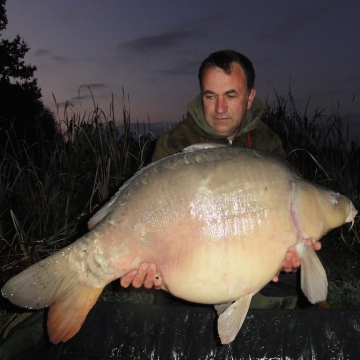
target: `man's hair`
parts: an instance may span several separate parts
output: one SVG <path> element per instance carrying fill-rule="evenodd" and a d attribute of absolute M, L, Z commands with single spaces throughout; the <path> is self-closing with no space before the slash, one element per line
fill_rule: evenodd
<path fill-rule="evenodd" d="M 203 61 L 199 69 L 198 76 L 200 87 L 202 90 L 202 84 L 203 74 L 205 69 L 209 68 L 218 67 L 225 71 L 227 74 L 231 74 L 231 63 L 234 62 L 239 64 L 243 70 L 245 74 L 247 81 L 247 91 L 249 92 L 254 86 L 255 76 L 255 72 L 252 64 L 250 60 L 244 55 L 233 50 L 221 50 L 223 51 L 218 51 L 211 54 Z"/>

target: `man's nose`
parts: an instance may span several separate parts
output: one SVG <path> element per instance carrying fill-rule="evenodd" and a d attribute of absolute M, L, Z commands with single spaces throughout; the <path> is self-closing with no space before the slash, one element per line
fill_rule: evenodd
<path fill-rule="evenodd" d="M 221 97 L 218 97 L 216 101 L 215 108 L 216 113 L 217 113 L 221 114 L 226 112 L 227 110 L 227 104 L 225 98 Z"/>

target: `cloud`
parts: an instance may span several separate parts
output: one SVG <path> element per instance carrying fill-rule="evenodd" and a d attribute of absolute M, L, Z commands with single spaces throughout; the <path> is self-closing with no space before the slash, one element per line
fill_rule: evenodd
<path fill-rule="evenodd" d="M 90 96 L 92 95 L 84 95 L 82 96 L 76 96 L 71 98 L 70 101 L 74 101 L 75 100 L 79 101 L 93 98 Z"/>
<path fill-rule="evenodd" d="M 67 106 L 65 107 L 71 106 L 76 107 L 81 106 L 86 104 L 90 104 L 90 108 L 93 106 L 94 102 L 97 103 L 99 99 L 103 99 L 108 100 L 108 94 L 93 96 L 95 95 L 91 93 L 82 95 L 81 94 L 79 91 L 77 96 L 72 96 L 69 100 L 61 102 L 58 103 L 59 106 Z"/>
<path fill-rule="evenodd" d="M 93 99 L 97 100 L 103 98 L 108 98 L 110 91 L 100 91 L 103 90 L 108 90 L 109 88 L 106 84 L 102 83 L 94 83 L 92 84 L 83 84 L 76 89 L 73 90 L 77 91 L 78 95 L 73 97 L 71 100 L 78 100 Z"/>
<path fill-rule="evenodd" d="M 135 39 L 118 45 L 118 50 L 123 50 L 128 51 L 132 53 L 139 54 L 146 52 L 156 52 L 176 47 L 183 42 L 196 36 L 192 31 L 186 30 L 173 30 L 165 33 L 150 36 L 146 36 Z"/>
<path fill-rule="evenodd" d="M 72 60 L 75 60 L 68 57 L 57 55 L 50 56 L 53 54 L 48 50 L 43 48 L 42 48 L 39 49 L 35 51 L 35 56 L 40 57 L 46 57 L 50 59 L 56 63 L 57 64 L 67 65 L 68 64 L 74 61 Z"/>
<path fill-rule="evenodd" d="M 335 0 L 326 2 L 312 9 L 307 9 L 306 11 L 298 12 L 292 14 L 282 19 L 279 19 L 277 24 L 264 27 L 258 32 L 255 35 L 263 40 L 283 40 L 294 32 L 294 30 L 304 29 L 311 24 L 319 21 L 319 19 L 323 18 L 326 13 L 332 12 L 338 8 L 344 6 L 344 2 L 340 0 Z"/>
<path fill-rule="evenodd" d="M 83 85 L 87 87 L 88 87 L 92 89 L 96 89 L 107 88 L 107 85 L 103 83 L 92 83 L 94 84 L 89 84 Z"/>
<path fill-rule="evenodd" d="M 176 76 L 181 75 L 179 76 L 188 75 L 192 75 L 197 72 L 200 65 L 200 62 L 195 60 L 185 61 L 177 60 L 177 64 L 172 63 L 172 66 L 157 71 L 157 73 L 165 75 L 172 75 Z"/>
<path fill-rule="evenodd" d="M 42 49 L 37 49 L 39 50 L 35 51 L 35 56 L 42 57 L 42 56 L 46 56 L 50 54 L 50 51 L 49 51 L 45 49 L 41 48 Z"/>
<path fill-rule="evenodd" d="M 217 13 L 185 21 L 157 31 L 150 30 L 145 34 L 134 39 L 116 44 L 116 56 L 109 58 L 111 66 L 119 67 L 119 63 L 127 67 L 131 65 L 131 71 L 137 70 L 139 76 L 143 72 L 142 79 L 148 83 L 154 84 L 165 77 L 170 79 L 174 77 L 185 76 L 197 74 L 198 69 L 200 64 L 203 59 L 203 49 L 208 43 L 210 48 L 213 41 L 213 31 L 219 23 L 223 24 L 227 19 L 226 15 Z M 208 24 L 213 24 L 210 28 Z"/>
<path fill-rule="evenodd" d="M 168 50 L 180 50 L 190 42 L 201 40 L 207 40 L 209 37 L 209 24 L 215 25 L 226 21 L 226 14 L 211 14 L 206 16 L 189 20 L 185 22 L 179 23 L 168 29 L 163 29 L 161 32 L 148 35 L 141 36 L 132 40 L 121 43 L 117 45 L 117 50 L 121 52 L 127 52 L 138 55 L 146 53 L 149 54 L 155 53 L 156 54 L 161 51 Z"/>

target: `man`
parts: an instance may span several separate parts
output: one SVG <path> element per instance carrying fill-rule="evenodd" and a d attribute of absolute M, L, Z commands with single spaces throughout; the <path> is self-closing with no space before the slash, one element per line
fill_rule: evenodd
<path fill-rule="evenodd" d="M 188 146 L 198 143 L 220 143 L 257 149 L 269 152 L 282 158 L 286 155 L 279 138 L 261 119 L 265 107 L 263 101 L 255 97 L 256 93 L 254 86 L 255 73 L 252 64 L 248 58 L 238 52 L 227 50 L 213 53 L 201 63 L 198 75 L 201 93 L 188 105 L 187 118 L 172 130 L 164 134 L 158 139 L 152 159 L 154 161 L 176 153 Z M 154 287 L 158 289 L 162 287 L 162 280 L 160 274 L 156 274 L 156 268 L 154 264 L 141 264 L 140 269 L 130 272 L 121 279 L 121 285 L 126 288 L 132 283 L 135 288 L 143 285 L 147 288 Z M 265 287 L 263 293 L 274 295 L 280 300 L 274 300 L 272 296 L 267 299 L 260 295 L 254 297 L 251 307 L 282 307 L 293 308 L 296 304 L 296 294 L 294 289 L 291 296 L 285 296 L 288 301 L 282 301 L 284 288 L 280 282 L 278 287 L 271 285 Z M 284 272 L 292 272 L 297 270 L 301 264 L 295 249 L 290 249 L 286 255 L 283 268 Z M 322 245 L 318 244 L 313 245 L 315 250 L 319 250 Z M 278 276 L 274 276 L 273 282 L 278 282 Z M 289 287 L 285 286 L 285 293 Z M 308 245 L 312 245 L 311 239 Z"/>

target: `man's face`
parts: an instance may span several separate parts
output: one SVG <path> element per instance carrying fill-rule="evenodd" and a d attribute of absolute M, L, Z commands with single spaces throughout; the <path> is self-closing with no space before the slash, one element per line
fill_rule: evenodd
<path fill-rule="evenodd" d="M 247 111 L 251 108 L 252 103 L 256 92 L 254 88 L 247 95 L 246 77 L 244 72 L 239 64 L 233 62 L 231 65 L 232 72 L 228 74 L 220 68 L 217 67 L 204 69 L 202 83 L 202 92 L 203 110 L 206 122 L 218 135 L 226 137 L 230 140 L 234 139 L 240 130 Z"/>

